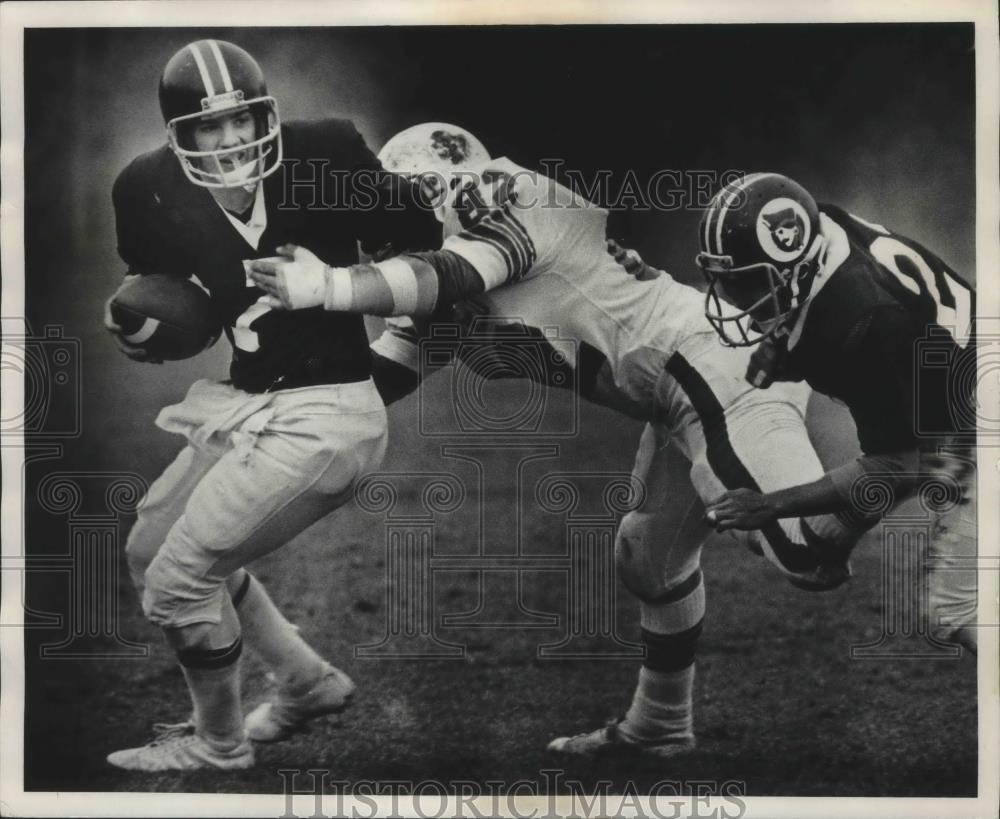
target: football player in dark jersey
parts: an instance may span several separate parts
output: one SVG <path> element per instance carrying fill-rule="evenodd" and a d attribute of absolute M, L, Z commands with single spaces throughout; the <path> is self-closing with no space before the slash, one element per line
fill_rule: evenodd
<path fill-rule="evenodd" d="M 878 522 L 871 504 L 872 491 L 889 493 L 896 502 L 922 492 L 948 499 L 932 511 L 935 528 L 929 548 L 929 604 L 932 638 L 955 640 L 975 650 L 976 578 L 976 522 L 974 481 L 975 391 L 975 291 L 939 258 L 915 242 L 830 205 L 818 205 L 804 187 L 777 173 L 755 173 L 729 184 L 715 196 L 701 223 L 699 265 L 709 281 L 706 316 L 724 342 L 735 347 L 757 345 L 746 378 L 761 389 L 776 381 L 800 380 L 847 405 L 853 417 L 863 455 L 812 483 L 763 494 L 744 489 L 726 492 L 707 507 L 706 518 L 719 529 L 755 529 L 771 520 L 807 514 L 833 513 Z M 734 303 L 740 312 L 722 309 L 724 300 Z"/>
<path fill-rule="evenodd" d="M 201 40 L 183 47 L 166 64 L 158 90 L 169 145 L 138 157 L 119 175 L 113 190 L 119 252 L 132 276 L 157 273 L 198 280 L 208 292 L 233 348 L 230 382 L 195 382 L 183 403 L 164 409 L 156 421 L 161 428 L 184 435 L 189 444 L 148 491 L 126 545 L 130 570 L 149 620 L 162 627 L 180 662 L 194 705 L 190 721 L 161 728 L 152 743 L 110 754 L 109 763 L 126 769 L 246 768 L 254 762 L 251 740 L 282 739 L 310 718 L 342 709 L 352 696 L 353 682 L 306 644 L 243 565 L 279 547 L 344 502 L 362 473 L 377 468 L 385 451 L 386 412 L 370 377 L 370 353 L 362 316 L 316 310 L 293 313 L 272 310 L 245 273 L 245 263 L 292 241 L 305 244 L 332 265 L 356 262 L 358 241 L 365 251 L 415 249 L 437 245 L 441 228 L 407 181 L 384 170 L 349 120 L 282 122 L 258 64 L 245 50 L 224 41 Z M 244 639 L 261 656 L 277 682 L 274 696 L 243 720 L 238 663 Z M 149 360 L 144 352 L 119 337 L 119 345 L 132 358 Z"/>

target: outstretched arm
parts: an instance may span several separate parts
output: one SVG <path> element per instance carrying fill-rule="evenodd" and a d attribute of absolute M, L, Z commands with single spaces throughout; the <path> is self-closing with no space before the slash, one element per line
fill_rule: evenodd
<path fill-rule="evenodd" d="M 297 309 L 321 306 L 330 311 L 357 313 L 386 317 L 406 315 L 431 316 L 440 308 L 449 309 L 454 303 L 482 293 L 485 288 L 482 276 L 465 258 L 449 250 L 405 254 L 379 262 L 341 267 L 328 267 L 308 249 L 288 244 L 278 249 L 280 257 L 254 260 L 249 265 L 249 274 L 255 284 L 267 293 L 272 308 Z"/>
<path fill-rule="evenodd" d="M 727 491 L 707 505 L 705 520 L 720 532 L 732 529 L 751 531 L 758 529 L 779 518 L 807 516 L 837 512 L 848 508 L 848 504 L 837 490 L 829 475 L 825 475 L 817 481 L 765 494 L 748 489 L 739 489 Z"/>
<path fill-rule="evenodd" d="M 827 473 L 816 481 L 764 494 L 746 489 L 728 490 L 706 506 L 706 521 L 720 531 L 729 529 L 750 530 L 757 529 L 776 519 L 848 512 L 861 519 L 868 518 L 871 513 L 865 510 L 868 493 L 885 492 L 897 500 L 912 494 L 920 466 L 920 453 L 916 448 L 900 452 L 864 455 Z"/>

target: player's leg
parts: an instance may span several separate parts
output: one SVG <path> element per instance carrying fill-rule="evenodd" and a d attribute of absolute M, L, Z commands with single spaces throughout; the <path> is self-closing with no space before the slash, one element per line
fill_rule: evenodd
<path fill-rule="evenodd" d="M 143 592 L 145 571 L 166 539 L 167 534 L 182 514 L 194 489 L 223 453 L 224 449 L 216 451 L 187 445 L 151 486 L 138 507 L 136 520 L 128 536 L 125 549 L 130 575 L 134 585 L 141 596 Z"/>
<path fill-rule="evenodd" d="M 216 558 L 198 577 L 197 572 L 189 572 L 189 586 L 196 587 L 206 603 L 216 586 L 249 562 L 267 554 L 345 502 L 357 477 L 380 462 L 384 449 L 384 413 L 324 414 L 299 417 L 285 429 L 280 415 L 272 423 L 268 435 L 262 435 L 248 458 L 234 450 L 218 462 L 216 475 L 208 475 L 172 534 L 177 543 L 187 543 L 175 552 L 186 556 L 205 548 Z M 330 669 L 314 652 L 287 651 L 280 639 L 290 636 L 283 623 L 277 623 L 258 584 L 252 580 L 239 608 L 252 604 L 245 617 L 278 668 L 279 692 L 293 699 L 308 692 Z M 165 547 L 158 559 L 169 572 L 173 552 Z M 354 686 L 335 677 L 344 699 Z M 225 529 L 229 536 L 221 544 L 212 534 Z M 177 602 L 167 594 L 166 609 Z M 147 577 L 159 567 L 155 562 Z M 186 607 L 190 618 L 193 606 Z"/>
<path fill-rule="evenodd" d="M 712 465 L 726 471 L 723 476 L 726 487 L 745 486 L 766 493 L 818 480 L 825 471 L 809 439 L 802 409 L 793 402 L 771 399 L 770 394 L 780 390 L 783 385 L 775 385 L 770 390 L 749 395 L 726 410 L 726 426 L 731 449 L 732 463 Z M 804 518 L 786 518 L 773 522 L 759 532 L 743 533 L 752 548 L 760 547 L 767 559 L 779 568 L 794 585 L 809 591 L 832 590 L 850 578 L 849 556 L 854 546 L 871 522 L 854 521 L 847 516 L 821 515 Z"/>
<path fill-rule="evenodd" d="M 245 564 L 270 552 L 341 504 L 350 494 L 351 485 L 363 471 L 377 467 L 385 448 L 385 416 L 372 387 L 378 409 L 335 414 L 330 411 L 287 413 L 288 420 L 276 414 L 266 430 L 256 435 L 252 449 L 230 449 L 205 476 L 146 573 L 144 609 L 151 620 L 164 627 L 173 646 L 177 649 L 195 706 L 196 723 L 193 740 L 225 754 L 245 747 L 238 691 L 239 625 L 226 587 L 227 579 Z M 175 741 L 166 751 L 149 746 L 113 755 L 109 760 L 126 768 L 161 764 L 178 768 Z"/>
<path fill-rule="evenodd" d="M 656 576 L 663 580 L 656 596 L 649 593 L 653 590 L 640 585 L 640 614 L 641 632 L 646 654 L 632 702 L 617 730 L 626 740 L 649 746 L 662 746 L 662 752 L 686 750 L 694 745 L 693 698 L 696 651 L 705 612 L 705 594 L 700 562 L 701 545 L 705 536 L 702 521 L 703 507 L 694 497 L 679 504 L 675 513 L 651 518 L 652 525 L 642 538 L 649 541 L 648 550 L 667 552 L 667 557 Z"/>
<path fill-rule="evenodd" d="M 300 729 L 312 718 L 340 712 L 350 704 L 355 688 L 349 676 L 325 660 L 302 639 L 297 628 L 284 617 L 271 600 L 261 583 L 244 570 L 231 576 L 240 580 L 231 586 L 241 622 L 255 649 L 268 664 L 275 689 L 269 698 L 246 716 L 245 725 L 252 740 L 265 742 L 278 741 Z M 340 416 L 333 428 L 319 432 L 319 440 L 336 443 L 341 450 L 353 452 L 357 462 L 352 473 L 349 459 L 340 458 L 349 467 L 346 473 L 329 472 L 324 479 L 326 487 L 318 487 L 324 497 L 339 491 L 330 508 L 338 507 L 349 498 L 356 478 L 381 464 L 385 448 L 385 423 L 380 401 L 373 389 L 367 396 L 368 386 L 361 388 L 363 406 L 378 403 L 378 424 L 362 414 Z M 326 414 L 324 407 L 301 408 L 303 416 Z M 300 434 L 294 417 L 288 432 Z"/>
<path fill-rule="evenodd" d="M 633 749 L 665 757 L 689 750 L 694 744 L 692 693 L 695 673 L 695 653 L 705 609 L 704 585 L 699 564 L 701 547 L 706 530 L 701 520 L 704 511 L 688 480 L 688 463 L 676 451 L 665 456 L 667 437 L 660 428 L 659 440 L 653 426 L 646 426 L 637 456 L 633 475 L 644 483 L 648 492 L 644 506 L 623 518 L 616 542 L 616 559 L 623 584 L 640 600 L 641 634 L 647 651 L 630 707 L 621 722 L 574 737 L 559 737 L 549 745 L 551 751 L 591 756 L 615 748 Z"/>
<path fill-rule="evenodd" d="M 807 435 L 804 418 L 810 392 L 806 384 L 778 383 L 765 390 L 751 389 L 744 379 L 746 352 L 722 349 L 703 333 L 689 337 L 665 366 L 665 376 L 658 385 L 662 406 L 673 407 L 676 415 L 684 406 L 695 420 L 678 426 L 678 437 L 693 462 L 692 479 L 702 501 L 709 502 L 725 490 L 741 488 L 767 492 L 815 481 L 825 473 Z M 857 540 L 858 533 L 849 532 L 835 516 L 809 519 L 785 519 L 768 524 L 759 532 L 733 535 L 754 551 L 765 555 L 794 585 L 811 590 L 833 589 L 850 578 L 848 541 L 840 549 L 834 539 Z"/>
<path fill-rule="evenodd" d="M 238 616 L 244 645 L 258 654 L 267 666 L 281 688 L 300 694 L 307 691 L 326 675 L 337 677 L 337 673 L 301 636 L 298 629 L 284 617 L 260 582 L 243 568 L 232 574 L 227 583 Z M 129 535 L 126 550 L 131 577 L 140 595 L 143 591 L 145 571 L 166 539 L 167 534 L 182 514 L 195 487 L 225 451 L 224 447 L 203 446 L 196 448 L 189 445 L 151 486 L 139 509 L 136 522 Z M 344 692 L 353 686 L 341 674 L 337 684 Z"/>
<path fill-rule="evenodd" d="M 274 602 L 261 581 L 244 568 L 232 574 L 227 583 L 246 645 L 256 653 L 268 668 L 268 673 L 281 688 L 302 694 L 315 684 L 330 665 L 303 639 L 297 626 L 287 619 Z"/>
<path fill-rule="evenodd" d="M 972 452 L 939 452 L 922 458 L 922 465 L 931 481 L 936 477 L 943 480 L 941 496 L 957 502 L 944 509 L 937 518 L 929 547 L 927 572 L 928 594 L 932 633 L 940 639 L 958 642 L 975 654 L 977 650 L 977 635 L 975 625 L 977 613 L 977 503 L 974 459 Z"/>
<path fill-rule="evenodd" d="M 810 390 L 802 384 L 776 384 L 765 391 L 752 388 L 744 380 L 747 352 L 720 348 L 710 333 L 690 335 L 666 364 L 664 374 L 657 386 L 659 403 L 674 417 L 678 442 L 693 463 L 691 478 L 703 502 L 710 502 L 727 489 L 771 490 L 806 483 L 821 477 L 823 470 L 808 438 L 803 418 Z M 850 576 L 845 557 L 828 567 L 824 562 L 825 555 L 812 543 L 822 535 L 802 526 L 799 520 L 783 520 L 770 523 L 759 533 L 738 533 L 733 536 L 777 566 L 794 584 L 811 589 L 834 588 Z"/>

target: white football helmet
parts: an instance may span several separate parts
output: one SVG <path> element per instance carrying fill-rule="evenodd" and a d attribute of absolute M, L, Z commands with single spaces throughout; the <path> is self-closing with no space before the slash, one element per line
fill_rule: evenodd
<path fill-rule="evenodd" d="M 434 206 L 439 219 L 443 218 L 443 210 L 448 198 L 448 192 L 455 189 L 463 178 L 470 179 L 471 169 L 480 167 L 492 158 L 485 147 L 470 131 L 455 125 L 438 122 L 428 122 L 412 126 L 398 133 L 386 142 L 378 154 L 378 158 L 386 170 L 406 176 L 419 178 L 426 203 Z"/>

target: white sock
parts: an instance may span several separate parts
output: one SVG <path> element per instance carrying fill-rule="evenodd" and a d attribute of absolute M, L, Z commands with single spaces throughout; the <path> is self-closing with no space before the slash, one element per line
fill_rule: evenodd
<path fill-rule="evenodd" d="M 692 694 L 694 675 L 694 664 L 678 671 L 658 672 L 645 667 L 640 668 L 639 680 L 632 703 L 618 730 L 627 739 L 639 742 L 648 742 L 669 739 L 685 740 L 693 738 Z"/>
<path fill-rule="evenodd" d="M 323 675 L 328 664 L 301 636 L 296 626 L 289 622 L 275 605 L 260 582 L 247 572 L 248 584 L 234 595 L 234 602 L 244 638 L 249 646 L 259 655 L 274 675 L 280 687 L 293 695 L 305 693 L 315 685 Z"/>
<path fill-rule="evenodd" d="M 662 600 L 656 603 L 641 602 L 642 636 L 647 652 L 633 700 L 624 720 L 618 726 L 618 731 L 627 740 L 646 742 L 693 739 L 693 703 L 692 692 L 695 673 L 695 653 L 705 612 L 705 596 L 701 570 L 697 569 L 687 577 L 672 586 Z"/>
<path fill-rule="evenodd" d="M 221 750 L 234 748 L 245 740 L 240 693 L 239 657 L 241 650 L 241 641 L 238 637 L 233 644 L 222 649 L 188 649 L 177 652 L 193 703 L 196 733 Z"/>

